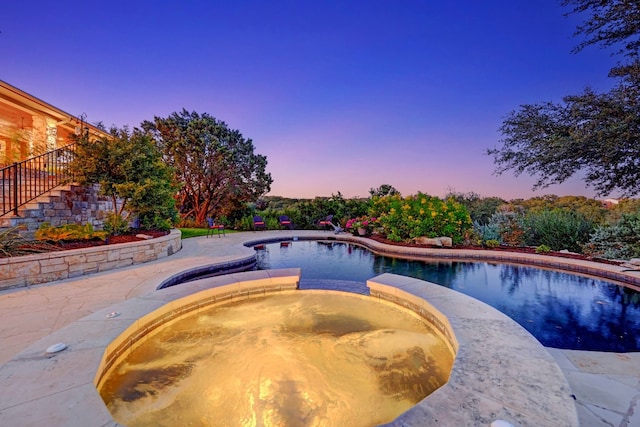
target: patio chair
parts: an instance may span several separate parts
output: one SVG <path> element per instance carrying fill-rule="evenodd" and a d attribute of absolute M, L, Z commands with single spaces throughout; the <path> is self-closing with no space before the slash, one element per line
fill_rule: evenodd
<path fill-rule="evenodd" d="M 254 231 L 257 231 L 259 229 L 266 230 L 266 226 L 264 221 L 262 217 L 260 216 L 255 216 L 254 215 L 253 220 Z"/>
<path fill-rule="evenodd" d="M 293 224 L 289 217 L 285 215 L 281 215 L 280 217 L 279 215 L 279 221 L 280 225 L 284 228 L 293 229 Z"/>
<path fill-rule="evenodd" d="M 334 215 L 329 215 L 322 219 L 317 221 L 317 224 L 318 228 L 327 230 L 335 228 L 332 222 L 333 216 Z"/>
<path fill-rule="evenodd" d="M 211 235 L 213 234 L 214 230 L 216 231 L 219 237 L 221 237 L 221 235 L 225 235 L 225 226 L 222 224 L 216 224 L 213 218 L 207 218 L 207 223 L 208 227 L 207 234 L 207 238 Z"/>

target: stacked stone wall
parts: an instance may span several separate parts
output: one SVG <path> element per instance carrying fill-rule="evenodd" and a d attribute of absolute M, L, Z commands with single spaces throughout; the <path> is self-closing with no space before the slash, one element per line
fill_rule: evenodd
<path fill-rule="evenodd" d="M 107 245 L 90 248 L 6 258 L 0 259 L 0 290 L 10 288 L 26 286 L 85 275 L 152 261 L 172 255 L 181 249 L 181 234 L 179 230 L 173 230 L 168 235 L 148 240 L 114 245 Z"/>
<path fill-rule="evenodd" d="M 17 216 L 7 216 L 0 219 L 0 227 L 4 228 L 11 227 L 19 227 L 20 234 L 26 239 L 32 239 L 35 232 L 45 221 L 53 226 L 58 226 L 66 224 L 77 224 L 84 225 L 90 222 L 96 230 L 101 230 L 104 225 L 106 215 L 113 210 L 113 204 L 111 200 L 99 194 L 100 188 L 98 184 L 91 186 L 70 185 L 44 195 L 20 208 Z"/>

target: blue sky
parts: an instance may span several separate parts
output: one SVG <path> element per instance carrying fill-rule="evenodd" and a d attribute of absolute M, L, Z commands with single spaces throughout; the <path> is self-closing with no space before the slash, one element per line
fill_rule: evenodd
<path fill-rule="evenodd" d="M 576 55 L 569 52 L 580 40 L 571 36 L 580 17 L 565 17 L 559 0 L 415 1 L 62 1 L 54 2 L 26 0 L 3 2 L 0 18 L 0 79 L 75 115 L 87 114 L 87 121 L 134 127 L 156 116 L 164 117 L 183 109 L 211 114 L 253 141 L 256 152 L 267 156 L 273 181 L 271 195 L 290 197 L 328 196 L 339 191 L 346 197 L 367 196 L 370 188 L 389 183 L 406 195 L 420 191 L 441 197 L 449 190 L 512 198 L 549 194 L 594 196 L 579 178 L 532 193 L 533 177 L 493 176 L 493 159 L 484 153 L 500 143 L 499 127 L 506 114 L 521 104 L 559 100 L 565 95 L 580 92 L 587 86 L 604 91 L 611 83 L 606 74 L 616 61 L 605 51 L 593 47 Z"/>

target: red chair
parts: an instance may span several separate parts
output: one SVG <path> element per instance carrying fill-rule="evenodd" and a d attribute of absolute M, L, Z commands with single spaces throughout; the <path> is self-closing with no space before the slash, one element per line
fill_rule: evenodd
<path fill-rule="evenodd" d="M 317 223 L 318 227 L 326 230 L 330 228 L 328 227 L 334 228 L 334 226 L 332 222 L 333 215 L 329 215 L 323 220 L 319 220 Z"/>
<path fill-rule="evenodd" d="M 208 229 L 207 234 L 207 238 L 212 234 L 213 234 L 214 229 L 216 232 L 220 238 L 220 234 L 225 235 L 225 226 L 222 224 L 216 224 L 213 219 L 214 218 L 207 218 Z"/>

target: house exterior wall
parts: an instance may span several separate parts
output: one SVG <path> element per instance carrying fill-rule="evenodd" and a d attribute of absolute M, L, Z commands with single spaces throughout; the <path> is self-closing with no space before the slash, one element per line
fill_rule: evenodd
<path fill-rule="evenodd" d="M 97 138 L 108 135 L 98 128 L 85 122 L 83 117 L 76 117 L 21 90 L 7 83 L 0 80 L 0 167 L 35 156 L 68 144 L 72 142 L 72 136 L 82 130 L 88 132 L 91 138 Z"/>

